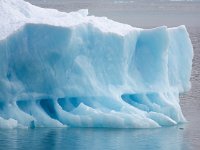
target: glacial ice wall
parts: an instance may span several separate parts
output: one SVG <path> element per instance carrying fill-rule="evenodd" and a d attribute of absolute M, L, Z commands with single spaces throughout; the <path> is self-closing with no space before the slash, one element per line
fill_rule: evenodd
<path fill-rule="evenodd" d="M 105 17 L 101 17 L 89 16 L 87 10 L 81 10 L 76 12 L 66 13 L 51 9 L 45 9 L 34 6 L 21 0 L 0 0 L 0 94 L 0 128 L 31 127 L 103 127 L 126 128 L 149 128 L 173 125 L 185 122 L 179 103 L 179 94 L 190 90 L 190 81 L 193 53 L 193 49 L 187 32 L 185 26 L 181 26 L 173 28 L 168 28 L 164 26 L 152 29 L 144 29 L 136 28 L 110 20 Z"/>

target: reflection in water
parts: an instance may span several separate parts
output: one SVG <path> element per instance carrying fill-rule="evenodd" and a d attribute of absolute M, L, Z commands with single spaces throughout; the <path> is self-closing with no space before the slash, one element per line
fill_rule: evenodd
<path fill-rule="evenodd" d="M 159 150 L 167 150 L 171 149 L 178 150 L 189 149 L 188 143 L 184 142 L 183 137 L 184 129 L 181 127 L 176 126 L 172 127 L 152 129 L 117 129 L 95 128 L 47 128 L 27 129 L 23 129 L 7 130 L 7 131 L 0 129 L 0 148 L 7 149 L 43 149 L 47 150 L 62 149 L 78 150 L 85 149 L 83 150 L 89 149 L 93 150 L 95 149 L 99 150 L 114 149 L 112 150 L 121 149 L 125 150 L 128 149 L 146 149 L 150 150 L 154 149 Z"/>

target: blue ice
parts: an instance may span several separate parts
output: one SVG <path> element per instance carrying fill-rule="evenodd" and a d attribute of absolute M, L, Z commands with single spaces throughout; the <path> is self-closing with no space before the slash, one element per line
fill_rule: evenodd
<path fill-rule="evenodd" d="M 1 22 L 2 32 L 0 32 L 0 124 L 0 128 L 29 127 L 101 127 L 124 128 L 150 128 L 175 125 L 186 121 L 182 113 L 179 103 L 179 94 L 187 91 L 191 88 L 190 79 L 192 66 L 193 50 L 189 36 L 185 26 L 181 26 L 173 28 L 168 28 L 164 26 L 151 29 L 141 29 L 118 23 L 103 17 L 88 16 L 85 10 L 69 13 L 62 13 L 55 10 L 39 8 L 21 0 L 20 1 L 21 5 L 16 7 L 14 11 L 19 11 L 18 19 L 14 20 L 12 14 L 13 10 L 6 12 L 8 17 L 6 22 Z M 9 3 L 16 1 L 14 0 L 8 1 L 0 0 L 2 10 L 5 6 L 10 8 L 15 7 Z M 4 15 L 0 13 L 0 20 L 5 19 Z M 39 11 L 43 12 L 41 16 L 35 13 Z"/>

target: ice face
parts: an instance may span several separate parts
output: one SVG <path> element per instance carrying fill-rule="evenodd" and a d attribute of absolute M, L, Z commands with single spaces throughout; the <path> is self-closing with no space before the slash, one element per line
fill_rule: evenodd
<path fill-rule="evenodd" d="M 21 0 L 0 0 L 0 29 L 0 92 L 0 127 L 6 127 L 10 128 L 19 127 L 103 127 L 130 128 L 149 128 L 174 125 L 180 123 L 185 122 L 179 103 L 179 93 L 190 90 L 190 78 L 193 54 L 193 49 L 187 32 L 185 26 L 181 26 L 173 28 L 168 28 L 165 26 L 146 30 L 115 22 L 104 17 L 88 16 L 87 10 L 81 10 L 77 12 L 65 13 L 56 10 L 39 8 Z"/>

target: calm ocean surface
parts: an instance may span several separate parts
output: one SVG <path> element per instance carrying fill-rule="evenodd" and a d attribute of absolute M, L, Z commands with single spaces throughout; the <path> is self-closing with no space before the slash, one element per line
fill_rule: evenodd
<path fill-rule="evenodd" d="M 192 80 L 192 87 L 191 91 L 181 96 L 181 106 L 188 123 L 183 125 L 156 129 L 115 129 L 93 128 L 49 128 L 27 129 L 22 129 L 6 130 L 0 129 L 0 150 L 20 149 L 25 150 L 39 149 L 44 150 L 64 149 L 75 150 L 85 150 L 89 149 L 94 150 L 118 150 L 116 149 L 124 150 L 129 149 L 134 150 L 138 149 L 147 150 L 200 150 L 200 2 L 196 1 L 191 2 L 163 1 L 154 0 L 150 1 L 140 0 L 74 0 L 26 0 L 36 5 L 43 7 L 55 8 L 67 12 L 74 11 L 79 9 L 88 8 L 90 15 L 105 16 L 111 19 L 132 25 L 137 27 L 150 28 L 162 25 L 166 25 L 170 27 L 185 24 L 189 32 L 193 44 L 194 50 L 193 68 L 191 82 Z"/>

